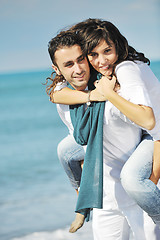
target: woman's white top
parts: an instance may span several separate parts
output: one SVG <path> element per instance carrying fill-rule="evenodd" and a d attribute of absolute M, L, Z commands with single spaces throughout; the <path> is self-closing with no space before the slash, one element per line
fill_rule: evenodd
<path fill-rule="evenodd" d="M 127 195 L 122 186 L 120 180 L 120 175 L 122 167 L 131 155 L 139 143 L 141 138 L 142 129 L 124 116 L 113 104 L 106 100 L 105 107 L 104 115 L 103 136 L 103 161 L 104 165 L 103 176 L 103 209 L 117 209 L 125 207 L 136 203 Z M 141 104 L 147 106 L 152 106 L 149 96 L 146 89 L 146 85 L 144 84 L 144 80 L 142 80 L 141 76 L 145 68 L 149 73 L 148 67 L 144 64 L 138 64 L 128 61 L 120 64 L 116 67 L 116 74 L 121 87 L 118 94 L 135 104 Z M 57 109 L 59 114 L 63 121 L 68 127 L 71 134 L 73 133 L 73 127 L 71 121 L 68 105 L 57 104 Z M 66 86 L 66 82 L 56 87 L 56 91 Z"/>
<path fill-rule="evenodd" d="M 134 93 L 132 91 L 132 82 L 134 86 L 137 82 L 137 89 L 138 87 L 138 82 L 143 82 L 143 85 L 144 83 L 151 102 L 151 106 L 154 112 L 155 117 L 156 121 L 156 124 L 153 130 L 148 130 L 148 132 L 154 139 L 155 140 L 160 140 L 160 82 L 153 73 L 148 65 L 142 62 L 138 61 L 135 63 L 132 61 L 126 61 L 124 62 L 123 62 L 118 65 L 117 66 L 115 70 L 119 83 L 120 81 L 121 88 L 125 89 L 126 87 L 126 95 L 123 97 L 130 101 L 130 96 L 132 96 L 132 94 L 137 94 L 135 95 L 139 94 L 139 91 L 135 89 Z"/>

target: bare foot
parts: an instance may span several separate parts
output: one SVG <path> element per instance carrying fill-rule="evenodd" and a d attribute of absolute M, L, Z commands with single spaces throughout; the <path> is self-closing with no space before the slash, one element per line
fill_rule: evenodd
<path fill-rule="evenodd" d="M 83 226 L 85 218 L 84 215 L 83 215 L 79 213 L 77 213 L 76 216 L 75 220 L 73 221 L 70 227 L 69 232 L 72 233 L 76 232 L 77 230 Z"/>

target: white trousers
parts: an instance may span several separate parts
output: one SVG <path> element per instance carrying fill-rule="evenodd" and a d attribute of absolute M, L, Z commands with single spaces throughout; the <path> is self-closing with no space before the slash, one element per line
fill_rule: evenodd
<path fill-rule="evenodd" d="M 155 232 L 156 225 L 153 222 L 151 218 L 137 205 L 133 205 L 131 206 L 126 208 L 122 210 L 111 210 L 97 209 L 93 209 L 93 219 L 92 224 L 94 240 L 131 240 L 129 239 L 136 240 L 160 240 L 160 234 L 157 238 Z M 131 233 L 132 237 L 130 235 Z"/>

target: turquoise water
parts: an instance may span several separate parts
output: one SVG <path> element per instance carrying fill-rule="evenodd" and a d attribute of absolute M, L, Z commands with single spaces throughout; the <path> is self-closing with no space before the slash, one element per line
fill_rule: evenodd
<path fill-rule="evenodd" d="M 58 160 L 56 151 L 58 142 L 68 133 L 67 129 L 61 121 L 57 113 L 55 104 L 49 102 L 47 94 L 45 92 L 45 86 L 40 83 L 45 83 L 45 78 L 50 75 L 50 71 L 46 72 L 37 72 L 14 74 L 4 75 L 0 75 L 0 108 L 1 112 L 0 121 L 0 239 L 5 240 L 39 231 L 49 231 L 64 227 L 71 222 L 74 216 L 75 199 L 76 195 L 70 185 Z M 66 201 L 70 203 L 66 210 Z"/>
<path fill-rule="evenodd" d="M 50 75 L 50 71 L 34 72 L 0 75 L 0 169 L 0 240 L 7 240 L 16 239 L 37 240 L 65 240 L 69 239 L 80 240 L 92 239 L 90 231 L 91 231 L 90 223 L 87 223 L 85 227 L 74 235 L 68 233 L 68 226 L 74 218 L 74 211 L 76 199 L 76 195 L 69 182 L 57 158 L 57 144 L 68 133 L 67 129 L 61 121 L 56 110 L 56 106 L 49 101 L 44 87 L 45 78 Z M 160 61 L 151 63 L 151 68 L 160 80 Z"/>

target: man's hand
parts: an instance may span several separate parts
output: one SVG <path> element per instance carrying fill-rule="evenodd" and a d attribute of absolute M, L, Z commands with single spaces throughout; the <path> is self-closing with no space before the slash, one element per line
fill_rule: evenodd
<path fill-rule="evenodd" d="M 154 143 L 154 147 L 153 162 L 153 167 L 152 172 L 150 178 L 150 179 L 153 183 L 157 184 L 159 179 L 160 179 L 160 140 L 156 141 Z"/>

